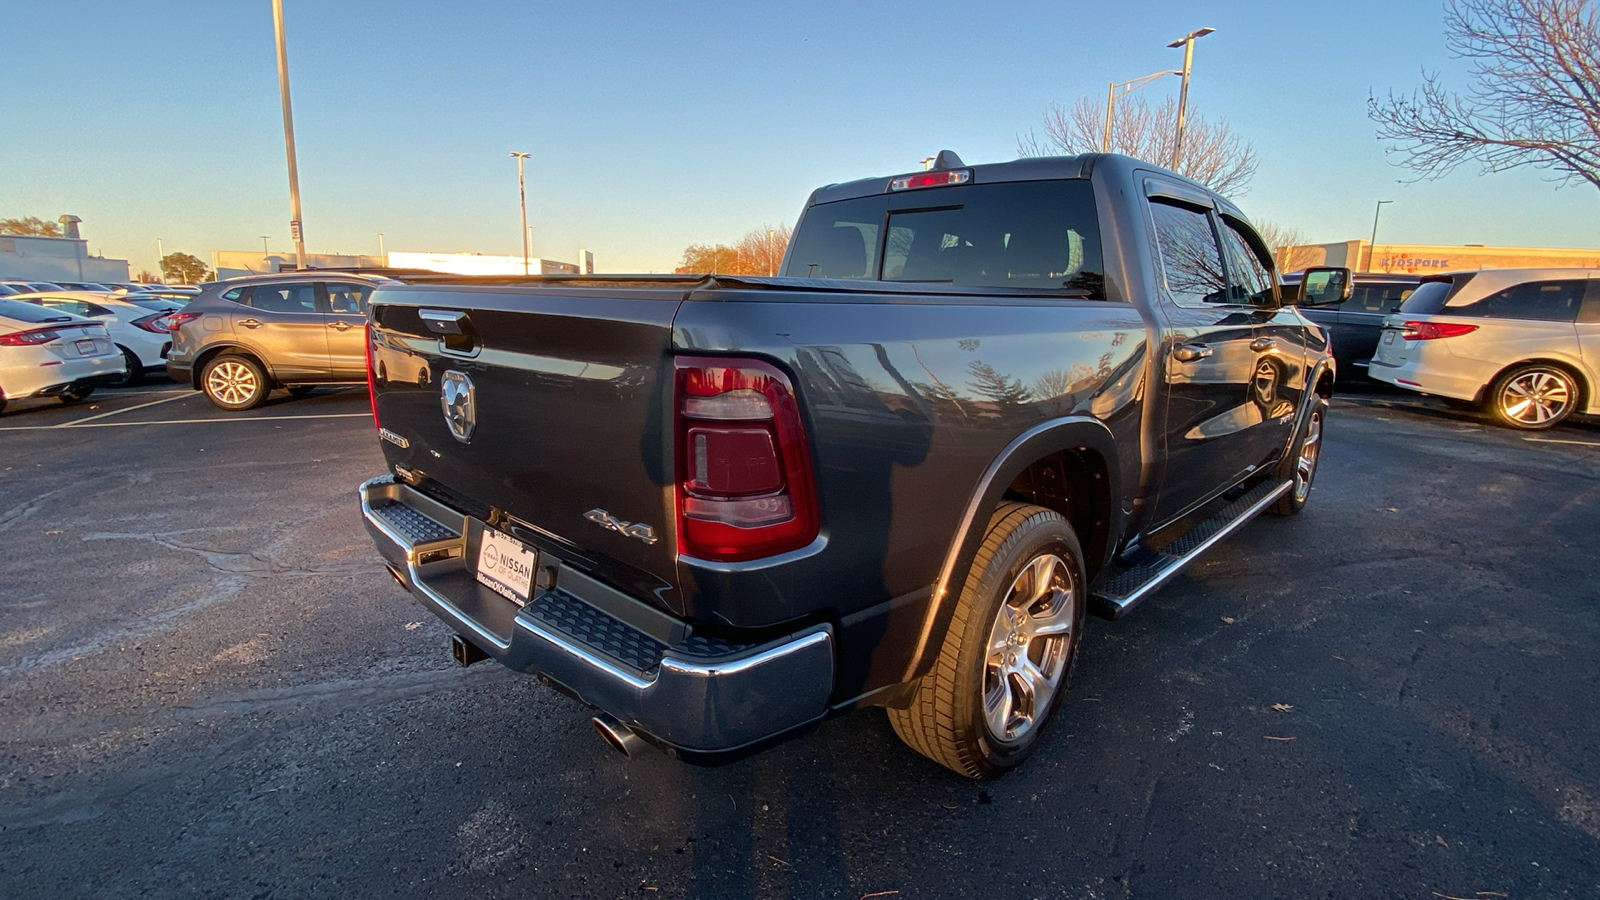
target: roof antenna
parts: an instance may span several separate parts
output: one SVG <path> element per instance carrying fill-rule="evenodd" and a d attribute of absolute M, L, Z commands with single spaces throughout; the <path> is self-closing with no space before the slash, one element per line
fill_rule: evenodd
<path fill-rule="evenodd" d="M 965 164 L 955 152 L 946 149 L 940 151 L 933 161 L 931 168 L 935 170 L 942 170 L 958 168 L 964 168 Z"/>

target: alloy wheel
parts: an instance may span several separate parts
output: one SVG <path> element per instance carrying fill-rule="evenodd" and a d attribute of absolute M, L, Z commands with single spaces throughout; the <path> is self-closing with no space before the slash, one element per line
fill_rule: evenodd
<path fill-rule="evenodd" d="M 212 367 L 206 379 L 207 392 L 218 400 L 231 405 L 248 403 L 262 388 L 255 372 L 247 365 L 230 360 L 225 360 Z"/>
<path fill-rule="evenodd" d="M 1009 742 L 1023 738 L 1047 717 L 1054 694 L 1060 689 L 1070 656 L 1077 603 L 1072 571 L 1065 560 L 1052 552 L 1035 556 L 1019 572 L 997 610 L 988 639 L 982 701 L 988 730 L 997 739 Z"/>
<path fill-rule="evenodd" d="M 1526 370 L 1507 381 L 1501 389 L 1498 401 L 1506 419 L 1529 426 L 1542 426 L 1555 423 L 1567 415 L 1573 402 L 1573 385 L 1563 373 L 1544 368 Z"/>
<path fill-rule="evenodd" d="M 1303 504 L 1311 488 L 1319 458 L 1322 423 L 1322 413 L 1319 409 L 1312 411 L 1296 462 L 1295 483 L 1294 489 L 1296 499 Z"/>

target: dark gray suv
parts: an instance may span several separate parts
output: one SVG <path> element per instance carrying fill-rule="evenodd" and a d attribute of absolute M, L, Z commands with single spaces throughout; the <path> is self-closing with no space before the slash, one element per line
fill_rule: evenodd
<path fill-rule="evenodd" d="M 170 316 L 172 343 L 166 369 L 172 378 L 204 392 L 220 408 L 240 411 L 259 406 L 275 388 L 282 387 L 298 397 L 320 384 L 359 383 L 366 381 L 364 341 L 367 299 L 374 287 L 394 282 L 380 276 L 335 272 L 297 272 L 247 277 L 209 284 L 181 311 Z"/>

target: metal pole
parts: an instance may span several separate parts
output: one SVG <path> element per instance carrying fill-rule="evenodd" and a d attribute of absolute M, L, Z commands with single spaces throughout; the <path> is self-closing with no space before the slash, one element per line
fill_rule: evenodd
<path fill-rule="evenodd" d="M 380 248 L 380 252 L 379 256 L 383 260 L 385 265 L 387 264 L 385 248 L 384 247 L 384 238 L 385 234 L 380 231 L 377 235 Z"/>
<path fill-rule="evenodd" d="M 273 8 L 279 83 L 283 115 L 291 208 L 291 235 L 295 245 L 298 269 L 304 270 L 307 265 L 301 218 L 301 210 L 288 74 L 282 0 L 273 0 Z"/>
<path fill-rule="evenodd" d="M 1108 96 L 1102 149 L 1102 153 L 1109 153 L 1111 146 L 1111 137 L 1115 88 L 1115 83 L 1108 83 Z"/>
<path fill-rule="evenodd" d="M 158 249 L 158 258 L 157 273 L 164 284 L 166 277 L 164 267 L 164 256 L 163 238 L 157 237 Z"/>
<path fill-rule="evenodd" d="M 1186 101 L 1192 62 L 1193 36 L 1184 40 L 1184 60 L 1181 71 L 1181 83 L 1180 96 L 1177 111 L 1175 140 L 1170 169 L 1178 171 L 1182 155 L 1186 117 Z"/>
<path fill-rule="evenodd" d="M 1381 200 L 1376 202 L 1375 209 L 1374 220 L 1371 238 L 1369 242 L 1368 254 L 1365 269 L 1366 272 L 1371 272 L 1373 260 L 1375 253 L 1375 243 L 1379 217 L 1382 205 L 1394 202 L 1389 200 Z"/>
<path fill-rule="evenodd" d="M 509 154 L 517 159 L 519 186 L 519 198 L 521 205 L 522 236 L 524 255 L 524 274 L 529 276 L 530 256 L 530 245 L 527 221 L 524 172 L 524 161 L 532 154 L 514 151 Z"/>
<path fill-rule="evenodd" d="M 263 254 L 264 258 L 269 255 L 268 242 L 270 236 L 263 235 L 259 236 L 263 241 Z"/>

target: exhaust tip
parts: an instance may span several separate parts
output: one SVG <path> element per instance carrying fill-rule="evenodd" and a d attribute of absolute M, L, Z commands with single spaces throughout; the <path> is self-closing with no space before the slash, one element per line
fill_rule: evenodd
<path fill-rule="evenodd" d="M 597 732 L 607 744 L 627 758 L 632 758 L 646 746 L 645 741 L 634 731 L 613 717 L 603 714 L 593 718 L 592 722 Z"/>

